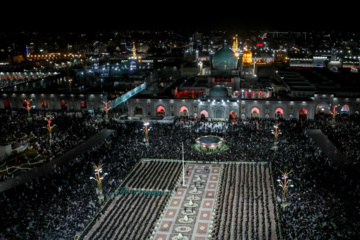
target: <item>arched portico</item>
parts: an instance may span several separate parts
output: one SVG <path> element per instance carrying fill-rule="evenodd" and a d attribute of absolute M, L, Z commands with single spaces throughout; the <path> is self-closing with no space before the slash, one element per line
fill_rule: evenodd
<path fill-rule="evenodd" d="M 306 121 L 307 119 L 308 113 L 307 109 L 303 108 L 301 110 L 300 108 L 299 115 L 299 120 L 302 121 Z"/>
<path fill-rule="evenodd" d="M 256 117 L 259 118 L 260 116 L 260 112 L 259 108 L 255 107 L 253 107 L 250 112 L 250 116 L 252 117 Z"/>
<path fill-rule="evenodd" d="M 4 101 L 3 99 L 3 104 L 5 109 L 10 109 L 10 104 L 9 100 L 5 99 Z"/>
<path fill-rule="evenodd" d="M 200 113 L 200 120 L 206 120 L 204 119 L 208 118 L 209 115 L 207 111 L 206 110 L 202 110 Z"/>
<path fill-rule="evenodd" d="M 283 118 L 284 116 L 284 110 L 282 108 L 278 108 L 274 111 L 275 117 L 276 118 Z"/>
<path fill-rule="evenodd" d="M 156 109 L 156 114 L 157 116 L 164 117 L 166 113 L 165 108 L 161 105 L 159 105 Z"/>
<path fill-rule="evenodd" d="M 319 114 L 329 114 L 330 112 L 330 108 L 329 104 L 328 104 L 324 102 L 323 102 L 319 104 L 318 104 L 316 108 L 316 113 Z"/>
<path fill-rule="evenodd" d="M 222 107 L 217 107 L 213 108 L 213 118 L 218 119 L 224 119 L 224 115 L 225 109 Z"/>
<path fill-rule="evenodd" d="M 134 107 L 134 115 L 140 116 L 144 115 L 143 109 L 141 105 L 140 104 L 136 104 Z"/>
<path fill-rule="evenodd" d="M 67 102 L 65 100 L 61 100 L 60 104 L 61 106 L 61 110 L 62 110 L 66 111 L 67 109 Z"/>
<path fill-rule="evenodd" d="M 182 117 L 188 117 L 189 115 L 189 111 L 187 107 L 186 106 L 182 106 L 179 111 L 179 116 Z"/>
<path fill-rule="evenodd" d="M 349 105 L 346 104 L 342 106 L 341 109 L 340 113 L 344 115 L 350 115 L 350 109 Z"/>
<path fill-rule="evenodd" d="M 235 111 L 231 111 L 229 114 L 229 121 L 232 122 L 236 122 L 237 120 L 237 113 Z"/>

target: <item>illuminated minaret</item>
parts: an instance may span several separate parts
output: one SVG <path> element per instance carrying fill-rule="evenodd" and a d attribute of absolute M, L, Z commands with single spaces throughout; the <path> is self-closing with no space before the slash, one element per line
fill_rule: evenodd
<path fill-rule="evenodd" d="M 239 57 L 239 49 L 238 44 L 239 46 L 237 34 L 236 37 L 233 37 L 233 46 L 232 48 L 236 56 Z"/>
<path fill-rule="evenodd" d="M 194 38 L 190 37 L 189 48 L 189 54 L 192 55 L 194 50 L 194 44 L 193 39 Z"/>
<path fill-rule="evenodd" d="M 236 37 L 233 37 L 233 41 L 234 39 L 233 43 L 233 47 L 232 47 L 234 52 L 236 52 L 234 53 L 238 52 L 239 48 L 238 47 L 238 39 L 236 34 Z"/>
<path fill-rule="evenodd" d="M 239 45 L 238 39 L 238 35 L 236 35 L 236 44 L 235 42 L 236 46 L 236 51 L 239 51 L 238 45 Z"/>
<path fill-rule="evenodd" d="M 135 60 L 136 58 L 136 51 L 135 42 L 133 42 L 133 49 L 132 47 L 133 56 L 132 56 Z"/>
<path fill-rule="evenodd" d="M 236 44 L 235 37 L 233 37 L 233 45 L 232 50 L 233 48 L 234 53 L 236 53 Z"/>

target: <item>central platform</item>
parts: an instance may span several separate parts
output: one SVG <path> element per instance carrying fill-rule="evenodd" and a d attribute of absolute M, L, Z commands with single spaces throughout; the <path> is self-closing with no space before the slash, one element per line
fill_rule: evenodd
<path fill-rule="evenodd" d="M 206 136 L 204 136 L 200 137 L 195 140 L 198 146 L 203 148 L 206 149 L 213 149 L 221 146 L 222 143 L 224 143 L 224 139 L 218 136 L 210 135 Z"/>

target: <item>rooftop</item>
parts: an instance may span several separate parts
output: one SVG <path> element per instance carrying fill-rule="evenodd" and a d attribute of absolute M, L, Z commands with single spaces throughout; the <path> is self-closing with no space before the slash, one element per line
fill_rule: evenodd
<path fill-rule="evenodd" d="M 318 92 L 349 92 L 360 93 L 360 75 L 357 73 L 353 73 L 348 69 L 344 68 L 340 68 L 336 73 L 332 71 L 327 68 L 290 68 L 292 69 L 278 71 L 278 74 L 282 77 L 284 82 L 293 90 L 308 90 Z"/>

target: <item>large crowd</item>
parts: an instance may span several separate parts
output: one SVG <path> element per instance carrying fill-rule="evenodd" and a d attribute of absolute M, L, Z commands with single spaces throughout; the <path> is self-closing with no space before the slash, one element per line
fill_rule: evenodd
<path fill-rule="evenodd" d="M 65 112 L 38 112 L 30 114 L 33 120 L 29 121 L 24 111 L 5 111 L 0 113 L 0 122 L 1 144 L 8 144 L 12 143 L 12 150 L 24 144 L 23 137 L 27 138 L 30 147 L 38 152 L 38 154 L 46 159 L 46 162 L 50 161 L 55 158 L 62 155 L 71 149 L 87 140 L 102 128 L 103 121 L 95 117 L 89 117 L 89 115 L 83 112 L 63 113 Z M 0 175 L 0 181 L 17 176 L 29 170 L 27 169 L 20 169 L 22 170 L 15 171 L 8 175 Z M 48 123 L 45 118 L 52 119 L 50 125 L 52 127 L 52 135 L 53 143 L 50 145 L 50 140 L 49 133 L 47 129 Z"/>
<path fill-rule="evenodd" d="M 78 140 L 70 140 L 76 135 L 85 140 L 103 128 L 114 129 L 115 133 L 89 151 L 59 167 L 55 170 L 26 184 L 1 193 L 0 203 L 2 207 L 0 211 L 0 239 L 70 239 L 80 232 L 100 207 L 96 192 L 96 182 L 88 179 L 94 172 L 91 162 L 103 161 L 103 171 L 108 173 L 103 182 L 103 192 L 107 197 L 118 187 L 141 158 L 181 159 L 182 155 L 181 143 L 184 143 L 184 158 L 201 162 L 244 161 L 266 161 L 271 163 L 274 180 L 281 177 L 281 173 L 284 169 L 293 170 L 289 176 L 293 181 L 294 188 L 289 189 L 286 200 L 288 207 L 284 209 L 280 208 L 283 193 L 281 187 L 275 186 L 280 215 L 281 232 L 284 239 L 360 239 L 360 211 L 358 204 L 360 189 L 358 181 L 334 165 L 331 161 L 307 134 L 306 128 L 321 128 L 329 138 L 336 137 L 348 126 L 359 127 L 355 118 L 337 119 L 337 128 L 329 128 L 330 122 L 324 119 L 304 122 L 293 120 L 279 120 L 281 133 L 277 152 L 272 148 L 274 139 L 272 132 L 275 119 L 253 119 L 239 120 L 235 124 L 224 122 L 178 121 L 173 124 L 167 124 L 152 122 L 149 137 L 150 146 L 147 148 L 144 143 L 143 122 L 120 123 L 113 120 L 107 123 L 100 117 L 86 115 L 74 120 L 74 116 L 60 115 L 61 121 L 68 126 L 74 125 L 68 133 L 66 127 L 62 128 L 64 138 L 59 137 L 54 146 L 58 145 L 58 155 L 78 145 Z M 211 154 L 196 151 L 191 148 L 196 138 L 208 134 L 223 136 L 230 150 L 226 152 Z M 1 129 L 1 134 L 10 133 L 13 129 L 24 128 L 25 121 L 13 121 L 14 116 L 4 112 L 1 116 L 2 123 L 11 117 L 13 124 Z M 340 149 L 343 142 L 356 145 L 358 133 L 350 133 L 346 141 L 334 142 Z M 358 151 L 350 148 L 344 153 L 356 162 L 358 158 L 351 157 L 352 151 Z M 35 129 L 25 128 L 40 136 Z M 46 139 L 40 145 L 46 146 Z"/>
<path fill-rule="evenodd" d="M 155 223 L 160 216 L 170 197 L 182 170 L 180 162 L 147 161 L 141 163 L 127 178 L 123 183 L 122 187 L 116 190 L 115 197 L 120 193 L 120 197 L 114 199 L 114 204 L 109 204 L 102 211 L 107 211 L 107 215 L 97 219 L 90 224 L 84 238 L 85 239 L 148 239 L 154 229 Z"/>
<path fill-rule="evenodd" d="M 360 164 L 360 148 L 358 147 L 360 143 L 360 115 L 352 115 L 345 117 L 337 117 L 334 126 L 333 126 L 332 122 L 333 120 L 329 118 L 317 118 L 316 121 L 321 129 L 343 154 L 347 155 L 346 156 L 352 163 L 357 165 Z"/>

